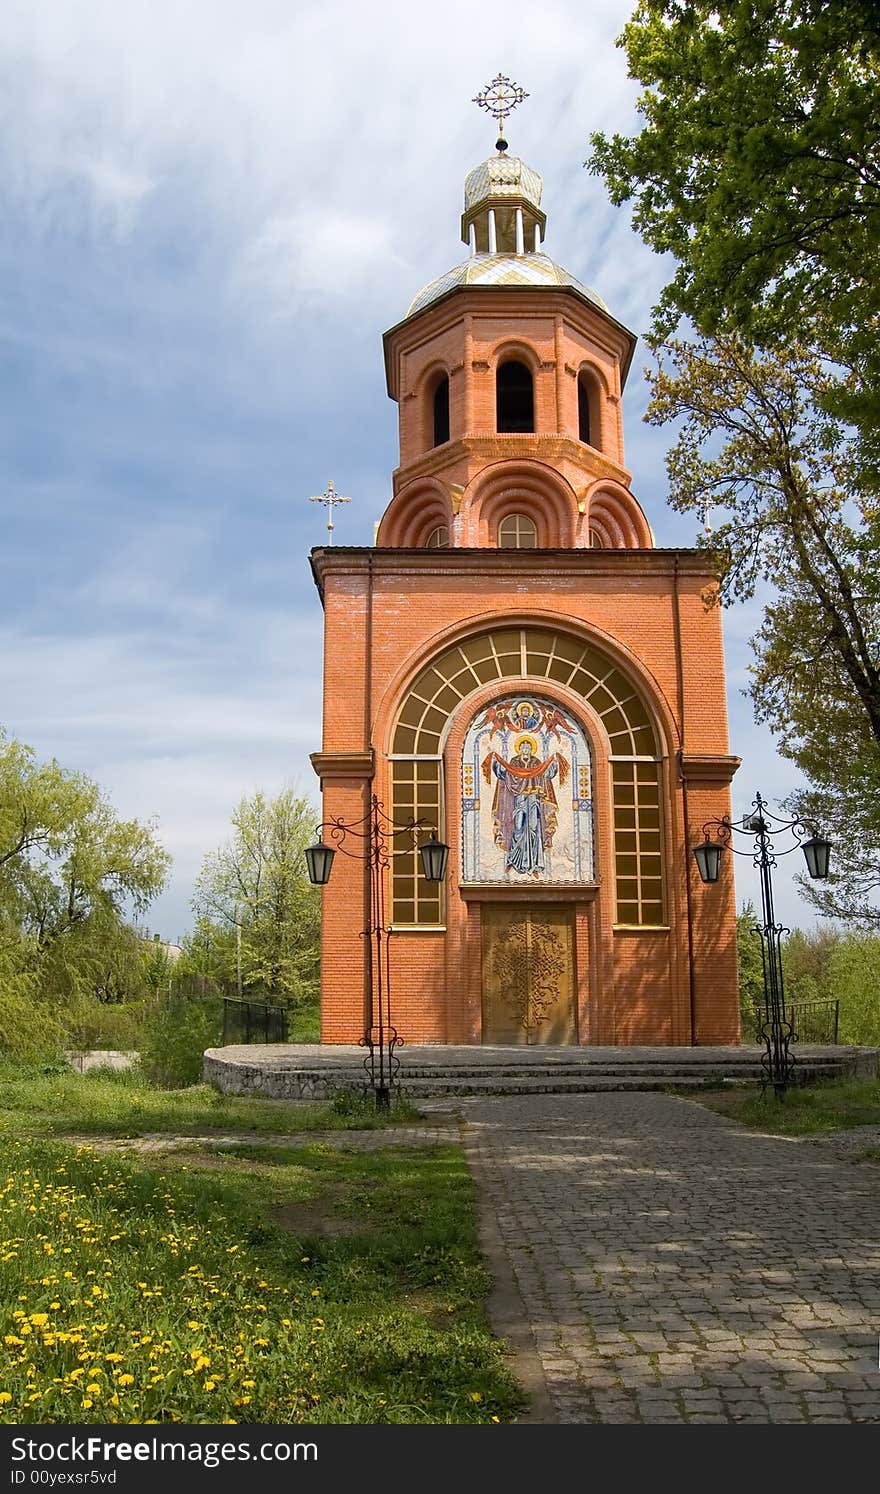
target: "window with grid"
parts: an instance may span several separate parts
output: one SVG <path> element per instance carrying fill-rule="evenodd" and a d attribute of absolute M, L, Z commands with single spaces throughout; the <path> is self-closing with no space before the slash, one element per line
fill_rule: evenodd
<path fill-rule="evenodd" d="M 443 921 L 442 884 L 428 882 L 421 873 L 418 857 L 418 846 L 429 838 L 431 828 L 441 831 L 440 808 L 440 761 L 395 760 L 392 764 L 392 800 L 394 825 L 403 825 L 410 821 L 423 820 L 426 827 L 416 832 L 398 830 L 392 835 L 391 862 L 392 923 L 396 925 L 439 925 Z"/>
<path fill-rule="evenodd" d="M 537 531 L 535 523 L 529 516 L 519 513 L 512 513 L 507 515 L 501 520 L 498 531 L 498 547 L 503 548 L 535 548 L 537 544 Z"/>
<path fill-rule="evenodd" d="M 612 762 L 612 796 L 618 924 L 659 925 L 664 917 L 662 825 L 660 815 L 660 763 L 656 737 L 648 709 L 629 678 L 601 650 L 570 635 L 537 628 L 507 628 L 475 635 L 444 651 L 417 676 L 403 703 L 392 742 L 392 801 L 395 820 L 435 816 L 440 831 L 441 746 L 447 722 L 460 703 L 484 685 L 507 678 L 556 681 L 581 697 L 600 717 L 610 742 Z M 438 890 L 420 882 L 413 848 L 400 847 L 401 859 L 395 858 L 392 917 L 395 923 L 441 921 Z M 430 896 L 435 897 L 435 918 L 428 917 Z"/>
<path fill-rule="evenodd" d="M 640 926 L 662 924 L 664 912 L 659 767 L 657 762 L 618 761 L 611 764 L 614 817 L 614 850 L 618 924 Z"/>

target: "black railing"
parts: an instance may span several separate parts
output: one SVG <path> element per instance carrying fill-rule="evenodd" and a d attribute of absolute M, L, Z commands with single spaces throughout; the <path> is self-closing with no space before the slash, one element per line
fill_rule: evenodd
<path fill-rule="evenodd" d="M 839 1044 L 839 999 L 828 998 L 811 1000 L 786 1000 L 786 1014 L 793 1027 L 793 1040 L 810 1044 Z M 753 1009 L 756 1030 L 760 1036 L 762 1025 L 767 1021 L 767 1013 L 763 1005 L 756 1005 Z"/>
<path fill-rule="evenodd" d="M 288 1039 L 288 1027 L 287 1012 L 285 1008 L 263 1002 L 224 998 L 223 1009 L 223 1043 L 285 1043 Z"/>

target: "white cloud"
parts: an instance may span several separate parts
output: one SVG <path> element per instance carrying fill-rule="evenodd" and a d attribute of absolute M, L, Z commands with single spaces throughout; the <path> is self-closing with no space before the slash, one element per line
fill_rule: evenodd
<path fill-rule="evenodd" d="M 288 314 L 301 313 L 304 303 L 316 308 L 340 297 L 350 300 L 371 289 L 377 279 L 399 278 L 408 268 L 393 248 L 390 224 L 375 215 L 327 211 L 319 201 L 295 214 L 269 217 L 253 242 L 242 251 L 241 283 L 269 290 Z"/>

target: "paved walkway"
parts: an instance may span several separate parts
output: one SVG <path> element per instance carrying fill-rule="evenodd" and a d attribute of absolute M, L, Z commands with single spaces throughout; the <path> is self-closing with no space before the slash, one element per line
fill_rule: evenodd
<path fill-rule="evenodd" d="M 556 1420 L 566 1423 L 880 1422 L 880 1168 L 848 1162 L 828 1144 L 754 1134 L 690 1101 L 652 1093 L 482 1099 L 460 1102 L 487 1214 L 495 1222 L 515 1277 Z"/>
<path fill-rule="evenodd" d="M 879 1140 L 875 1127 L 817 1138 L 790 1139 L 757 1135 L 689 1100 L 646 1092 L 426 1100 L 427 1124 L 364 1132 L 338 1130 L 272 1135 L 239 1133 L 121 1139 L 69 1138 L 97 1148 L 162 1152 L 251 1143 L 288 1146 L 328 1145 L 362 1150 L 464 1141 L 479 1184 L 484 1239 L 498 1283 L 494 1299 L 496 1327 L 519 1351 L 518 1370 L 533 1393 L 532 1421 L 571 1423 L 880 1422 L 880 1168 L 848 1160 Z"/>

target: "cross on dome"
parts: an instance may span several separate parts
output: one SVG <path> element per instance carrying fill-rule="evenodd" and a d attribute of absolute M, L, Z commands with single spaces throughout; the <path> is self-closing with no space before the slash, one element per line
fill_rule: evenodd
<path fill-rule="evenodd" d="M 494 79 L 481 90 L 472 100 L 498 120 L 499 136 L 496 142 L 496 148 L 502 155 L 507 149 L 507 141 L 504 136 L 504 120 L 529 95 L 523 88 L 499 72 Z"/>

